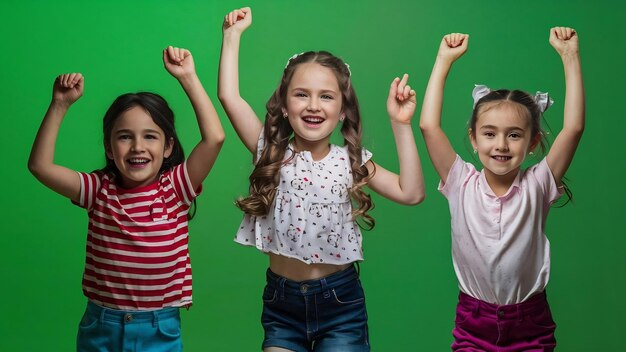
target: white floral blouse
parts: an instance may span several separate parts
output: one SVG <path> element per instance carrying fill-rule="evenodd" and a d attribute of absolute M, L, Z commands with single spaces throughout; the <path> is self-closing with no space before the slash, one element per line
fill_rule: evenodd
<path fill-rule="evenodd" d="M 349 158 L 346 146 L 331 145 L 330 151 L 322 160 L 314 161 L 309 151 L 294 152 L 290 144 L 285 154 L 285 162 L 280 170 L 280 180 L 273 206 L 265 216 L 251 216 L 246 213 L 234 240 L 243 245 L 253 246 L 266 253 L 273 253 L 300 260 L 307 263 L 345 264 L 363 260 L 361 244 L 362 236 L 358 226 L 351 216 L 352 210 L 349 191 L 353 181 Z M 257 147 L 257 159 L 265 145 L 262 132 Z M 366 163 L 372 155 L 369 151 L 362 149 L 362 164 Z"/>

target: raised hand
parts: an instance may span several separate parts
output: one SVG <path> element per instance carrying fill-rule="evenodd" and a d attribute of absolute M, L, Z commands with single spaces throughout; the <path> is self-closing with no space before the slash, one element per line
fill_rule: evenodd
<path fill-rule="evenodd" d="M 224 21 L 222 26 L 223 32 L 230 31 L 236 31 L 240 33 L 244 32 L 252 23 L 252 10 L 248 7 L 243 7 L 245 8 L 236 9 L 230 12 L 224 17 Z"/>
<path fill-rule="evenodd" d="M 398 76 L 392 81 L 387 102 L 387 108 L 390 118 L 393 122 L 397 122 L 405 124 L 409 124 L 414 114 L 417 105 L 416 98 L 416 94 L 407 83 L 408 83 L 408 74 L 404 74 L 401 80 Z"/>
<path fill-rule="evenodd" d="M 579 48 L 578 43 L 578 37 L 577 33 L 574 29 L 567 27 L 555 27 L 551 28 L 549 42 L 561 56 L 564 56 L 570 54 L 578 55 Z"/>
<path fill-rule="evenodd" d="M 163 50 L 163 60 L 165 68 L 171 75 L 180 80 L 183 77 L 195 75 L 195 68 L 193 58 L 189 50 L 170 46 Z"/>
<path fill-rule="evenodd" d="M 441 42 L 437 56 L 442 59 L 450 63 L 452 63 L 462 56 L 466 52 L 468 47 L 469 35 L 460 33 L 452 33 L 444 36 Z"/>
<path fill-rule="evenodd" d="M 53 103 L 59 103 L 69 107 L 83 95 L 84 83 L 84 76 L 80 73 L 69 73 L 57 76 L 53 85 Z"/>

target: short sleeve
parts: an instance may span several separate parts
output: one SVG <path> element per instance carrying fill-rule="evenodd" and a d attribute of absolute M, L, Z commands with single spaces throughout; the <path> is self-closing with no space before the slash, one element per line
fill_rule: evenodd
<path fill-rule="evenodd" d="M 101 187 L 102 183 L 103 174 L 100 172 L 86 173 L 82 172 L 78 172 L 80 180 L 80 192 L 79 201 L 75 204 L 82 208 L 89 210 L 93 208 L 97 194 Z"/>
<path fill-rule="evenodd" d="M 362 160 L 361 164 L 362 166 L 364 165 L 372 158 L 373 154 L 368 150 L 364 148 L 362 148 L 361 151 L 361 156 Z"/>
<path fill-rule="evenodd" d="M 463 182 L 465 177 L 470 170 L 466 167 L 466 164 L 457 153 L 455 160 L 448 173 L 446 180 L 440 180 L 438 187 L 438 189 L 445 197 L 449 199 L 453 191 L 459 189 L 459 188 Z"/>
<path fill-rule="evenodd" d="M 255 165 L 259 159 L 262 153 L 265 146 L 264 127 L 261 130 L 257 144 L 256 157 L 254 161 Z"/>
<path fill-rule="evenodd" d="M 202 189 L 202 185 L 198 186 L 198 190 L 194 190 L 190 179 L 188 174 L 186 164 L 186 160 L 184 163 L 177 165 L 168 172 L 165 176 L 169 178 L 174 188 L 175 192 L 178 196 L 185 204 L 190 205 L 195 198 L 201 193 Z"/>
<path fill-rule="evenodd" d="M 557 185 L 553 175 L 547 163 L 547 159 L 543 158 L 539 163 L 533 166 L 528 170 L 533 176 L 541 188 L 542 192 L 545 196 L 546 201 L 551 204 L 560 198 L 563 193 L 563 188 L 559 188 Z"/>

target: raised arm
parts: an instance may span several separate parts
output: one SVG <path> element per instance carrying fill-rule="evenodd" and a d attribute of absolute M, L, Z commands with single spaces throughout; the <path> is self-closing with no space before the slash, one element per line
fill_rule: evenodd
<path fill-rule="evenodd" d="M 420 119 L 420 128 L 427 147 L 430 158 L 438 174 L 444 183 L 447 179 L 448 173 L 454 162 L 456 157 L 456 153 L 451 145 L 449 140 L 441 127 L 441 116 L 445 81 L 453 63 L 466 52 L 468 45 L 468 34 L 453 33 L 444 36 L 441 42 L 437 56 L 427 87 L 422 108 Z"/>
<path fill-rule="evenodd" d="M 195 112 L 199 128 L 201 139 L 188 156 L 186 163 L 188 173 L 193 187 L 197 189 L 209 173 L 215 162 L 224 140 L 225 134 L 216 111 L 196 73 L 192 55 L 188 50 L 170 46 L 163 51 L 163 60 L 166 70 L 178 80 L 188 97 Z"/>
<path fill-rule="evenodd" d="M 566 94 L 565 99 L 563 127 L 555 139 L 547 157 L 547 162 L 558 185 L 565 174 L 572 160 L 584 129 L 585 121 L 585 99 L 579 53 L 579 44 L 577 32 L 573 28 L 561 27 L 555 27 L 550 30 L 550 42 L 562 59 L 565 73 Z"/>
<path fill-rule="evenodd" d="M 239 50 L 241 35 L 252 24 L 252 13 L 250 8 L 247 7 L 234 10 L 225 16 L 223 24 L 223 38 L 220 62 L 218 84 L 218 96 L 221 103 L 237 134 L 246 147 L 254 154 L 256 154 L 257 142 L 262 129 L 263 125 L 255 113 L 246 101 L 241 97 L 239 89 L 239 74 L 238 70 Z"/>
<path fill-rule="evenodd" d="M 413 205 L 422 202 L 425 196 L 423 174 L 421 165 L 411 125 L 411 120 L 417 106 L 415 92 L 408 84 L 408 75 L 404 74 L 402 80 L 395 78 L 391 85 L 387 102 L 387 109 L 390 117 L 392 129 L 395 139 L 400 168 L 399 175 L 389 171 L 377 164 L 370 161 L 366 164 L 370 172 L 376 171 L 367 185 L 374 191 L 387 198 L 400 204 Z"/>
<path fill-rule="evenodd" d="M 58 76 L 54 81 L 52 101 L 43 119 L 33 145 L 28 163 L 28 167 L 31 173 L 43 184 L 54 191 L 78 203 L 80 194 L 80 178 L 77 172 L 54 163 L 56 141 L 61 124 L 70 106 L 83 95 L 84 79 L 81 73 L 71 73 Z"/>

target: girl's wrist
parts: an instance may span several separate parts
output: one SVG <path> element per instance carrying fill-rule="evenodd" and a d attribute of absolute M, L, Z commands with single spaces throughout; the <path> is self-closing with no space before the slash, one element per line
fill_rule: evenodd
<path fill-rule="evenodd" d="M 450 58 L 444 57 L 438 54 L 435 63 L 435 65 L 447 67 L 451 67 L 455 60 L 454 60 Z"/>
<path fill-rule="evenodd" d="M 193 72 L 184 74 L 178 77 L 176 77 L 180 84 L 184 86 L 186 85 L 190 85 L 198 81 L 199 81 L 199 79 L 196 72 L 195 71 Z"/>
<path fill-rule="evenodd" d="M 230 29 L 223 32 L 223 39 L 226 40 L 239 40 L 243 32 L 232 30 L 234 29 Z"/>
<path fill-rule="evenodd" d="M 72 104 L 66 101 L 58 99 L 53 98 L 50 104 L 50 108 L 59 111 L 67 111 Z"/>
<path fill-rule="evenodd" d="M 576 62 L 579 61 L 579 55 L 578 51 L 568 51 L 570 52 L 565 52 L 560 54 L 561 58 L 564 63 L 572 62 Z"/>
<path fill-rule="evenodd" d="M 391 123 L 393 129 L 394 127 L 399 128 L 412 128 L 411 123 L 412 119 L 410 119 L 407 121 L 400 121 L 394 118 L 392 118 L 390 119 Z"/>

